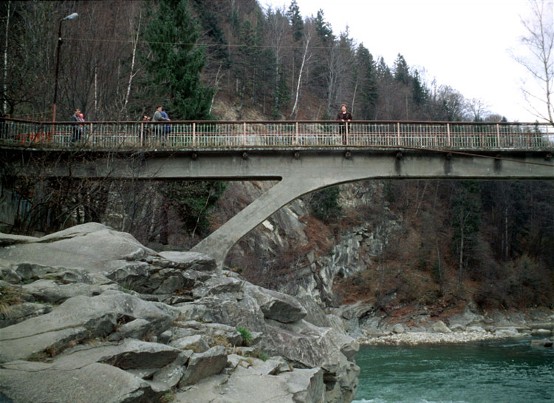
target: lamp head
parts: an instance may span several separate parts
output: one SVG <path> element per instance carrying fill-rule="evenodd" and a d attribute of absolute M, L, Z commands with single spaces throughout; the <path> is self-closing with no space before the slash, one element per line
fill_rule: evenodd
<path fill-rule="evenodd" d="M 73 20 L 77 18 L 78 17 L 78 13 L 73 13 L 63 18 L 63 20 Z"/>

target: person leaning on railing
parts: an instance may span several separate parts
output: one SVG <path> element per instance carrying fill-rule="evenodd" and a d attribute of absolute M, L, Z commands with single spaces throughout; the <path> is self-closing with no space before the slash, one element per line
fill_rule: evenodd
<path fill-rule="evenodd" d="M 70 120 L 74 122 L 80 122 L 82 123 L 80 124 L 74 124 L 72 128 L 72 133 L 71 142 L 74 143 L 81 140 L 84 129 L 84 124 L 83 126 L 82 122 L 84 122 L 84 116 L 81 112 L 79 108 L 77 108 L 74 113 L 71 117 Z"/>
<path fill-rule="evenodd" d="M 158 122 L 169 121 L 169 117 L 164 116 L 163 109 L 162 105 L 158 105 L 152 119 L 153 122 Z M 161 125 L 155 125 L 155 126 L 154 130 L 157 135 L 157 137 L 163 141 L 164 129 L 164 125 L 159 124 Z"/>
<path fill-rule="evenodd" d="M 345 145 L 347 144 L 347 128 L 348 122 L 352 121 L 352 116 L 350 112 L 347 111 L 347 107 L 344 103 L 341 105 L 341 109 L 338 113 L 337 116 L 337 120 L 341 122 L 339 125 L 339 133 L 341 134 L 342 138 L 342 144 Z"/>

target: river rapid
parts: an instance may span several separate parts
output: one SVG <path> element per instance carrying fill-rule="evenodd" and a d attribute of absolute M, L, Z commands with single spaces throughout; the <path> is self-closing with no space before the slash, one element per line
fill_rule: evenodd
<path fill-rule="evenodd" d="M 358 389 L 354 403 L 424 402 L 487 402 L 520 403 L 524 402 L 537 403 L 554 401 L 554 349 L 531 345 L 531 337 L 474 341 L 469 343 L 427 344 L 409 346 L 403 345 L 384 345 L 362 346 L 355 360 L 361 369 Z"/>

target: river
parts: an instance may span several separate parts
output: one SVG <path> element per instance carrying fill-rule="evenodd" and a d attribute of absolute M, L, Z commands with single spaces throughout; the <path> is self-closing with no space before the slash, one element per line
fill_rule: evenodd
<path fill-rule="evenodd" d="M 362 346 L 356 360 L 361 369 L 357 394 L 354 402 L 360 403 L 421 402 L 479 402 L 528 403 L 550 402 L 554 401 L 554 352 L 553 348 L 531 347 L 531 339 L 500 340 L 460 344 L 404 346 Z"/>

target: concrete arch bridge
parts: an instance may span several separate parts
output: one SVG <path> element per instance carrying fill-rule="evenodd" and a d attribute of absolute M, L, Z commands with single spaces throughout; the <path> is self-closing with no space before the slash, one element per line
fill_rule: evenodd
<path fill-rule="evenodd" d="M 279 181 L 275 185 L 191 250 L 213 255 L 221 268 L 229 250 L 241 238 L 283 206 L 307 193 L 333 185 L 367 179 L 475 179 L 490 180 L 513 179 L 554 179 L 554 128 L 549 124 L 528 123 L 403 122 L 356 121 L 344 126 L 336 122 L 324 121 L 172 121 L 170 125 L 147 122 L 92 122 L 80 123 L 64 122 L 48 123 L 6 119 L 0 123 L 0 167 L 3 175 L 27 175 L 68 176 L 82 178 L 221 180 L 266 180 Z"/>

